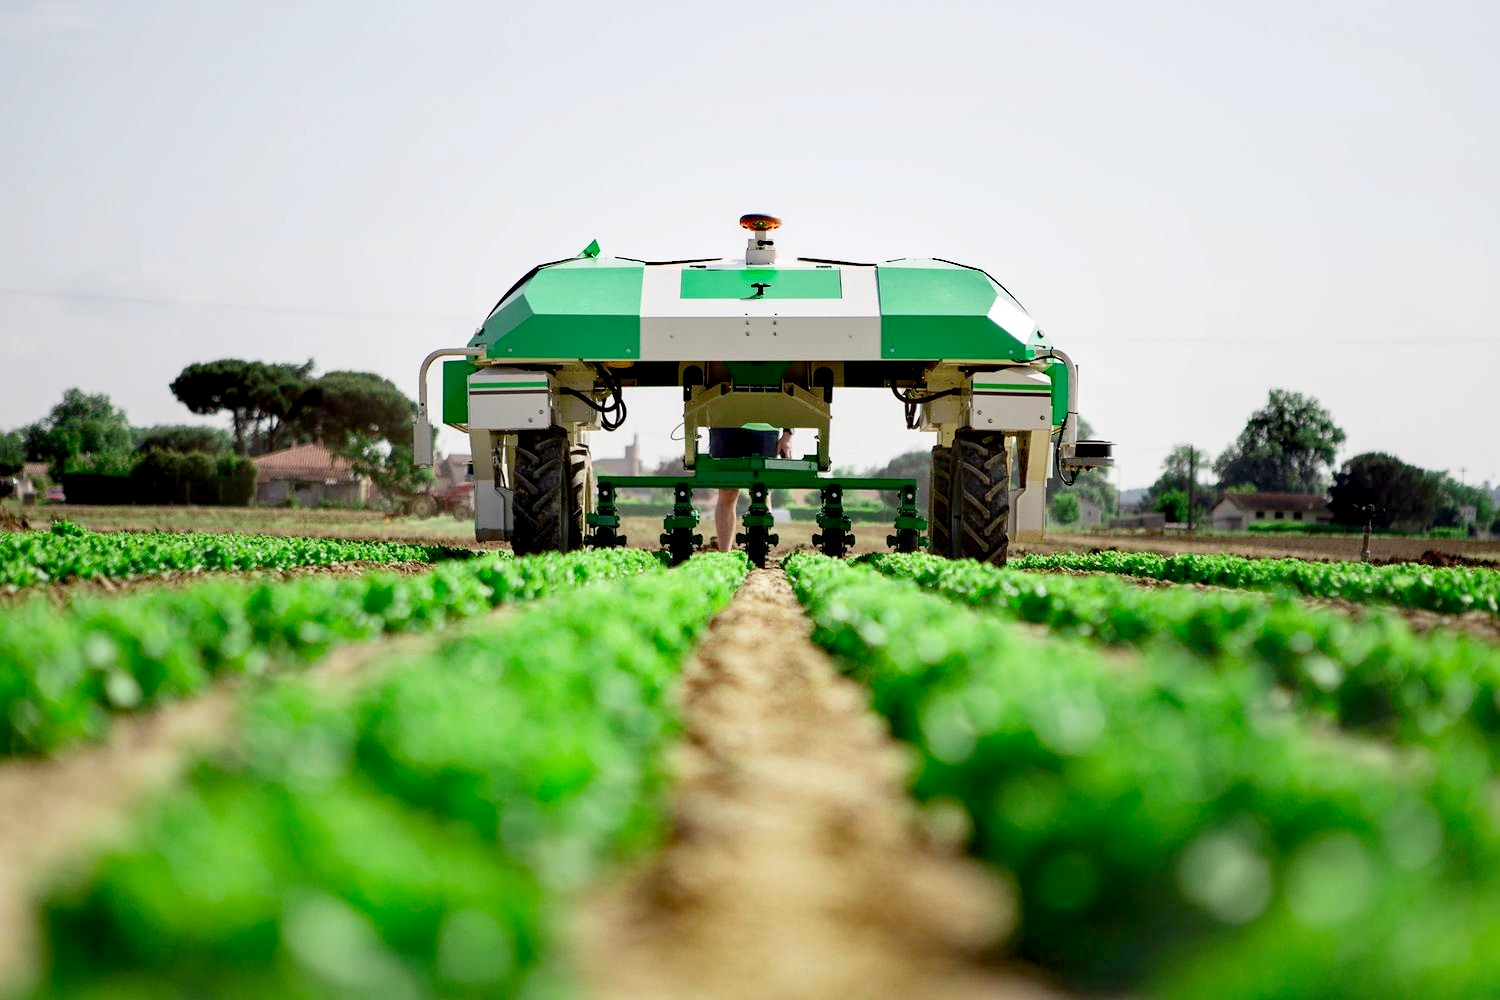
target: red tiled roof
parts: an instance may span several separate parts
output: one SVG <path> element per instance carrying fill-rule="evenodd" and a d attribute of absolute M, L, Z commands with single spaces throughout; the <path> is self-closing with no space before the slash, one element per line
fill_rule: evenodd
<path fill-rule="evenodd" d="M 354 482 L 355 477 L 348 459 L 334 457 L 326 446 L 314 444 L 304 444 L 253 458 L 260 480 L 282 480 Z"/>
<path fill-rule="evenodd" d="M 1298 511 L 1315 511 L 1327 508 L 1330 498 L 1321 494 L 1282 492 L 1269 492 L 1237 493 L 1232 492 L 1224 494 L 1222 498 L 1241 510 Z"/>

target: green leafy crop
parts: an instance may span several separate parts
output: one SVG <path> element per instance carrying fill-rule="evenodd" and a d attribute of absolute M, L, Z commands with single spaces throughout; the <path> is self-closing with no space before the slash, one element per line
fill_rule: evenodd
<path fill-rule="evenodd" d="M 0 616 L 0 755 L 50 750 L 103 734 L 111 712 L 151 706 L 196 692 L 217 675 L 262 674 L 277 664 L 313 660 L 337 643 L 390 633 L 434 630 L 449 621 L 478 615 L 497 605 L 596 580 L 636 574 L 659 566 L 658 559 L 645 551 L 622 549 L 517 558 L 500 555 L 444 564 L 427 573 L 409 576 L 377 572 L 357 577 L 323 577 L 289 581 L 211 581 L 176 590 L 152 590 L 111 599 L 82 599 L 60 612 L 47 600 L 30 600 Z"/>
<path fill-rule="evenodd" d="M 1356 619 L 1335 611 L 1309 607 L 1304 600 L 1284 590 L 1268 594 L 1189 588 L 1143 588 L 1104 574 L 1084 577 L 1033 573 L 917 554 L 872 556 L 869 564 L 885 575 L 909 579 L 947 598 L 1048 627 L 1057 633 L 1100 643 L 1187 652 L 1226 670 L 1261 670 L 1307 706 L 1347 727 L 1391 735 L 1408 742 L 1427 742 L 1461 725 L 1472 725 L 1493 741 L 1500 760 L 1500 648 L 1444 629 L 1417 636 L 1399 616 L 1371 609 Z"/>
<path fill-rule="evenodd" d="M 1094 553 L 1031 554 L 1012 560 L 1009 565 L 1016 569 L 1099 571 L 1160 579 L 1173 582 L 1260 589 L 1288 588 L 1309 596 L 1386 603 L 1447 613 L 1478 611 L 1500 614 L 1500 569 L 1441 568 L 1412 564 L 1375 565 L 1343 562 L 1312 562 L 1296 559 L 1252 559 L 1227 555 L 1159 555 L 1147 553 L 1111 551 Z"/>
<path fill-rule="evenodd" d="M 786 560 L 787 571 L 816 628 L 814 638 L 866 685 L 897 738 L 914 746 L 919 763 L 913 791 L 921 801 L 959 804 L 972 822 L 972 850 L 1013 875 L 1022 897 L 1018 952 L 1080 984 L 1179 997 L 1331 997 L 1488 996 L 1500 978 L 1497 826 L 1487 754 L 1462 732 L 1430 745 L 1395 750 L 1326 729 L 1277 698 L 1269 677 L 1255 667 L 1210 669 L 1184 653 L 1159 648 L 1131 663 L 1116 663 L 1077 641 L 1035 638 L 994 615 L 980 614 L 866 568 L 801 553 Z M 1443 934 L 1403 929 L 1402 910 L 1439 919 Z M 1312 978 L 1277 975 L 1282 954 Z M 1412 953 L 1438 940 L 1439 950 Z"/>
<path fill-rule="evenodd" d="M 187 785 L 150 809 L 121 847 L 53 896 L 47 911 L 51 939 L 48 995 L 485 997 L 553 994 L 559 982 L 556 915 L 581 884 L 659 839 L 664 812 L 665 750 L 678 729 L 671 688 L 684 657 L 747 573 L 742 555 L 700 554 L 676 570 L 607 582 L 531 603 L 506 619 L 473 623 L 435 649 L 393 660 L 370 685 L 343 696 L 292 682 L 252 700 L 241 722 L 240 750 L 201 766 Z"/>
<path fill-rule="evenodd" d="M 428 562 L 473 556 L 471 550 L 432 545 L 217 533 L 165 533 L 92 532 L 66 521 L 55 522 L 49 530 L 0 532 L 0 590 L 73 580 L 122 579 L 159 574 L 172 571 L 277 570 L 360 561 L 387 563 L 415 561 Z"/>

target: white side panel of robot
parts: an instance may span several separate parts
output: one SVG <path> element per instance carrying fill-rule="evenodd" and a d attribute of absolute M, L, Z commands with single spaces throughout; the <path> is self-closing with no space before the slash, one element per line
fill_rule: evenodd
<path fill-rule="evenodd" d="M 1012 371 L 979 373 L 973 376 L 968 425 L 976 430 L 999 430 L 1022 432 L 1045 429 L 1050 431 L 1052 425 L 1051 382 L 1043 375 L 1028 369 L 1017 369 Z"/>
<path fill-rule="evenodd" d="M 539 430 L 553 425 L 548 378 L 544 374 L 506 369 L 485 368 L 475 373 L 468 379 L 468 413 L 470 426 L 494 430 Z"/>

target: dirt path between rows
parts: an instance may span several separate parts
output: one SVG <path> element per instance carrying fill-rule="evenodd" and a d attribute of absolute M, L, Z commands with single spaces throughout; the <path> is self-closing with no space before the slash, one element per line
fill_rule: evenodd
<path fill-rule="evenodd" d="M 578 922 L 576 953 L 591 994 L 606 998 L 1044 997 L 1038 986 L 984 969 L 971 957 L 996 941 L 1013 921 L 1013 899 L 983 869 L 923 834 L 905 789 L 908 760 L 870 709 L 862 689 L 838 675 L 826 655 L 809 641 L 810 629 L 782 573 L 755 570 L 730 607 L 718 617 L 686 671 L 682 697 L 685 737 L 678 751 L 673 835 L 662 853 L 646 867 L 584 902 Z"/>
<path fill-rule="evenodd" d="M 230 745 L 236 734 L 235 716 L 243 694 L 257 683 L 232 678 L 218 683 L 198 695 L 145 712 L 115 716 L 104 742 L 71 748 L 51 758 L 19 757 L 0 760 L 0 996 L 35 973 L 38 941 L 33 901 L 67 865 L 83 864 L 113 840 L 126 834 L 137 805 L 170 788 L 202 753 Z M 441 641 L 471 622 L 490 621 L 513 610 L 504 604 L 489 616 L 457 623 L 442 632 L 382 637 L 337 648 L 308 668 L 279 673 L 268 680 L 298 678 L 332 692 L 366 683 L 403 656 Z"/>

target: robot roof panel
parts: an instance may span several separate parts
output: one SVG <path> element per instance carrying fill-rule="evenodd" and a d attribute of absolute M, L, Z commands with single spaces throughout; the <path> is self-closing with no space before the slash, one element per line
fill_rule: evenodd
<path fill-rule="evenodd" d="M 613 360 L 727 359 L 744 350 L 765 352 L 768 360 L 809 353 L 823 360 L 930 360 L 1025 361 L 1047 346 L 1034 321 L 1006 290 L 981 270 L 938 259 L 905 259 L 874 265 L 804 260 L 761 266 L 730 259 L 660 262 L 599 256 L 581 257 L 537 266 L 512 288 L 488 316 L 469 344 L 486 347 L 486 357 L 518 361 Z M 763 324 L 775 339 L 761 344 L 757 331 Z"/>

